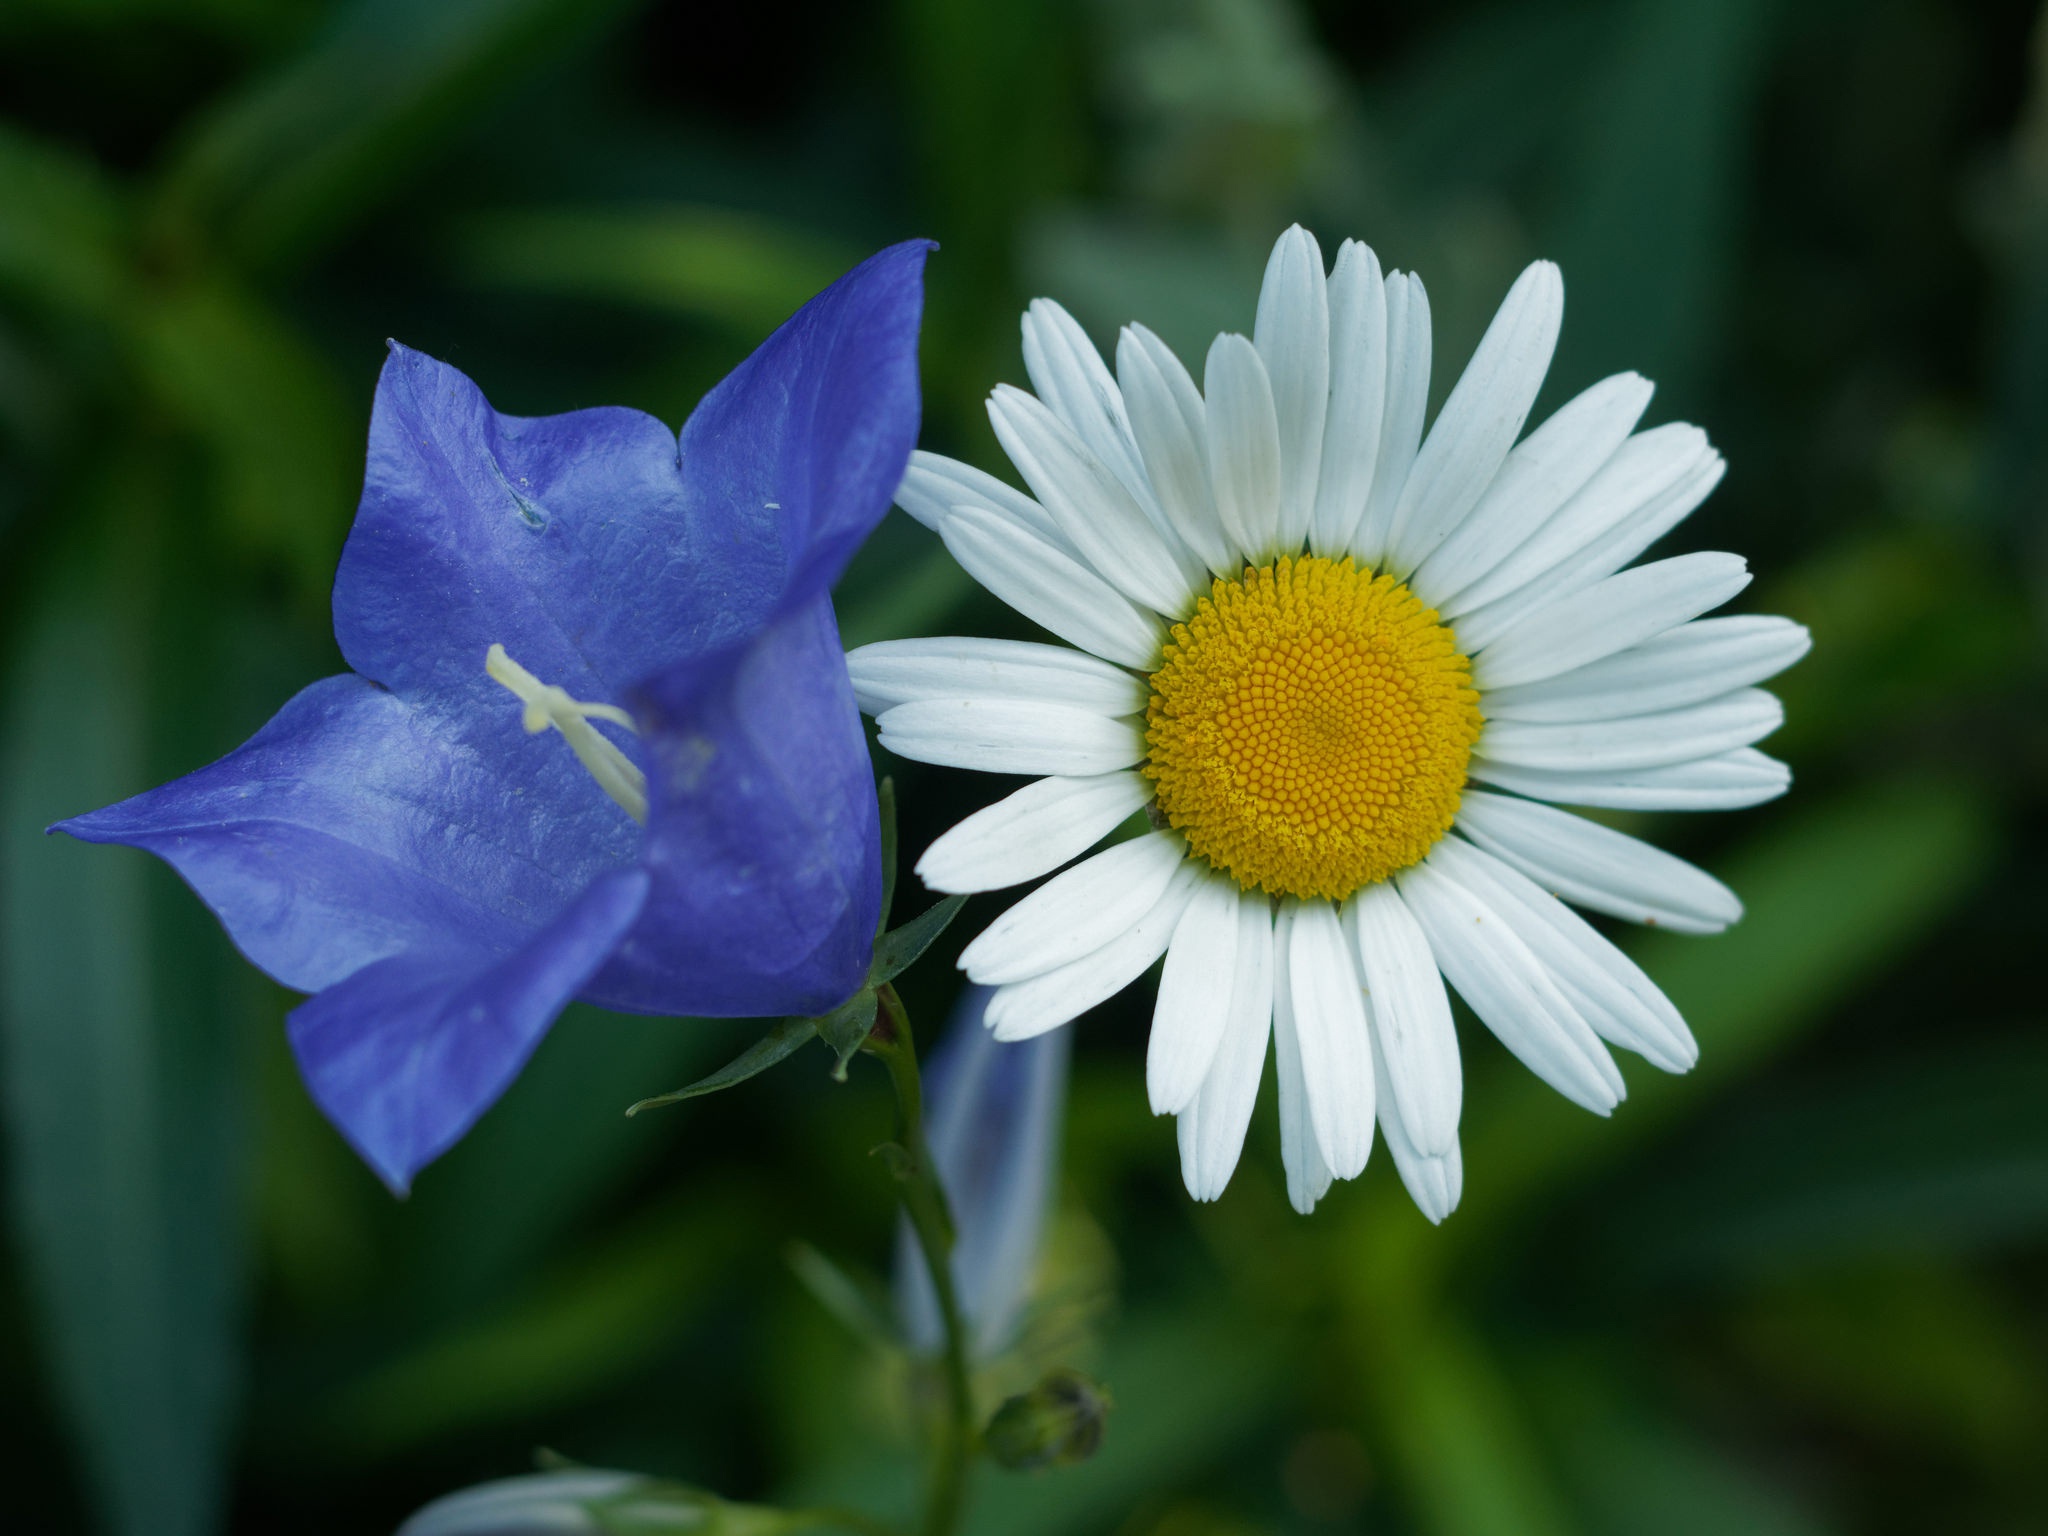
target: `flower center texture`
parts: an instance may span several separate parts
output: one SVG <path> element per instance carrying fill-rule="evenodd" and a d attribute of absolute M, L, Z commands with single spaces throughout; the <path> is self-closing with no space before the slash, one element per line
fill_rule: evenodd
<path fill-rule="evenodd" d="M 523 702 L 523 725 L 528 734 L 539 734 L 551 728 L 559 731 L 586 771 L 635 821 L 644 825 L 647 818 L 646 776 L 626 753 L 596 728 L 592 720 L 606 720 L 638 735 L 631 715 L 614 705 L 581 703 L 559 687 L 543 683 L 509 656 L 501 644 L 493 644 L 486 655 L 486 673 Z"/>
<path fill-rule="evenodd" d="M 1482 720 L 1467 661 L 1447 626 L 1402 584 L 1344 561 L 1309 556 L 1248 569 L 1241 580 L 1217 579 L 1186 622 L 1175 626 L 1150 686 L 1147 776 L 1155 783 L 1159 810 L 1199 855 L 1240 883 L 1276 895 L 1341 899 L 1420 860 L 1452 825 Z"/>

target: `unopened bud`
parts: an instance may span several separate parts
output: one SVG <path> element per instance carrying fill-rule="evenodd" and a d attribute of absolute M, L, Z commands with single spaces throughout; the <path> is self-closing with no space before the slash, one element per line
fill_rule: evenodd
<path fill-rule="evenodd" d="M 1077 1464 L 1091 1457 L 1100 1447 L 1112 1402 L 1108 1389 L 1077 1371 L 1062 1367 L 1047 1374 L 1033 1390 L 1007 1399 L 990 1421 L 983 1440 L 990 1455 L 1000 1465 L 1017 1471 Z"/>

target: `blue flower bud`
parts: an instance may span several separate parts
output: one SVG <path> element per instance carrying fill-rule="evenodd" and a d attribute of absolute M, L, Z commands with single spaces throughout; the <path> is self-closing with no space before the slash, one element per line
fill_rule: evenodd
<path fill-rule="evenodd" d="M 1069 1035 L 1064 1029 L 1014 1044 L 996 1041 L 982 1024 L 990 989 L 971 986 L 956 1005 L 947 1033 L 926 1069 L 927 1137 L 956 1228 L 953 1274 L 978 1357 L 989 1358 L 1010 1344 L 1038 1262 L 1056 1166 L 1069 1059 Z M 899 1240 L 896 1290 L 905 1333 L 916 1347 L 936 1351 L 942 1343 L 942 1329 L 930 1279 L 906 1224 Z"/>

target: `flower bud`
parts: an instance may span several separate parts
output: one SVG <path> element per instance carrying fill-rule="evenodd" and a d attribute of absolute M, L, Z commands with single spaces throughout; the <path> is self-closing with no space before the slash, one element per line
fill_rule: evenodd
<path fill-rule="evenodd" d="M 1047 1374 L 1033 1390 L 1007 1399 L 990 1421 L 984 1436 L 986 1450 L 997 1463 L 1013 1470 L 1032 1470 L 1076 1464 L 1093 1456 L 1101 1443 L 1112 1398 L 1105 1387 L 1077 1371 L 1062 1367 Z"/>
<path fill-rule="evenodd" d="M 997 1042 L 984 1025 L 989 988 L 968 987 L 955 1008 L 948 1031 L 925 1069 L 927 1136 L 941 1185 L 945 1189 L 957 1236 L 951 1262 L 961 1307 L 971 1327 L 973 1354 L 985 1361 L 1011 1344 L 1035 1273 L 1051 1196 L 1064 1108 L 1071 1031 L 1057 1031 L 1020 1043 Z M 936 1352 L 943 1340 L 936 1298 L 906 1222 L 899 1238 L 896 1296 L 906 1335 L 917 1349 Z"/>

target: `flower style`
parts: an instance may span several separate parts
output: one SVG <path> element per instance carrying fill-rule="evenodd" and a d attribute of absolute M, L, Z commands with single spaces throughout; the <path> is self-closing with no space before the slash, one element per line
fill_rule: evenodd
<path fill-rule="evenodd" d="M 1714 552 L 1630 564 L 1697 506 L 1721 479 L 1724 463 L 1696 426 L 1637 428 L 1652 386 L 1632 372 L 1595 383 L 1518 443 L 1560 332 L 1563 282 L 1547 261 L 1522 273 L 1425 436 L 1432 338 L 1424 286 L 1347 241 L 1328 275 L 1315 239 L 1297 227 L 1280 238 L 1266 271 L 1254 335 L 1216 338 L 1202 384 L 1142 325 L 1122 330 L 1113 375 L 1067 312 L 1042 298 L 1023 317 L 1024 361 L 1037 394 L 997 387 L 989 416 L 1032 497 L 951 459 L 917 453 L 897 497 L 988 590 L 1074 647 L 960 638 L 869 645 L 848 658 L 857 694 L 890 751 L 926 762 L 1041 778 L 938 838 L 917 870 L 946 893 L 1002 889 L 1056 871 L 1142 811 L 1152 828 L 1061 873 L 997 918 L 961 955 L 970 978 L 997 988 L 986 1013 L 997 1038 L 1021 1039 L 1066 1023 L 1164 959 L 1146 1064 L 1153 1111 L 1177 1115 L 1184 1180 L 1196 1199 L 1217 1198 L 1235 1169 L 1272 1039 L 1289 1195 L 1299 1211 L 1365 1167 L 1377 1124 L 1408 1190 L 1433 1221 L 1458 1203 L 1462 1072 L 1445 981 L 1539 1077 L 1602 1115 L 1625 1093 L 1609 1042 L 1682 1072 L 1698 1054 L 1685 1022 L 1649 979 L 1565 903 L 1686 932 L 1716 932 L 1741 915 L 1735 895 L 1693 865 L 1553 804 L 1649 810 L 1734 809 L 1782 794 L 1790 773 L 1752 746 L 1782 722 L 1778 701 L 1754 686 L 1805 654 L 1807 632 L 1780 617 L 1701 618 L 1748 584 L 1743 560 Z"/>
<path fill-rule="evenodd" d="M 728 1016 L 824 1012 L 863 983 L 880 904 L 879 826 L 871 769 L 842 657 L 828 588 L 886 509 L 915 440 L 920 415 L 916 355 L 926 241 L 883 250 L 812 300 L 703 400 L 678 436 L 644 413 L 606 407 L 533 420 L 499 415 L 457 370 L 395 344 L 377 386 L 363 499 L 335 576 L 333 627 L 350 672 L 312 684 L 239 750 L 183 779 L 58 826 L 77 838 L 143 847 L 173 865 L 220 918 L 244 955 L 280 983 L 315 995 L 290 1015 L 290 1037 L 312 1096 L 380 1176 L 399 1191 L 497 1099 L 571 998 L 632 1012 Z"/>

